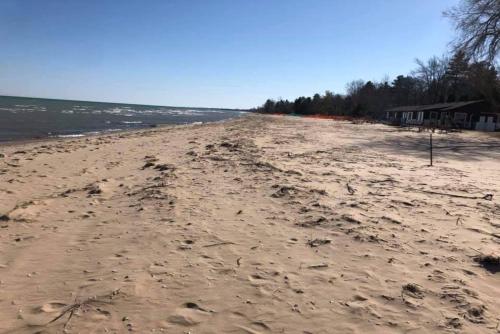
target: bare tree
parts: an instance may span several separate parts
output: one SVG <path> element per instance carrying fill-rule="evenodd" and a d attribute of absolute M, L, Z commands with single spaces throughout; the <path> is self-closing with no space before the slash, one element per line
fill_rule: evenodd
<path fill-rule="evenodd" d="M 363 80 L 359 79 L 358 80 L 354 80 L 346 84 L 346 90 L 347 94 L 353 96 L 353 95 L 357 95 L 361 89 L 362 89 L 365 84 L 365 83 Z"/>
<path fill-rule="evenodd" d="M 500 0 L 461 0 L 460 4 L 445 12 L 444 15 L 452 20 L 459 35 L 454 43 L 455 51 L 463 50 L 468 57 L 478 60 L 484 60 L 491 64 L 493 64 L 500 51 Z"/>
<path fill-rule="evenodd" d="M 446 93 L 445 76 L 449 60 L 444 56 L 440 58 L 433 56 L 425 62 L 419 59 L 415 60 L 418 67 L 413 71 L 413 75 L 423 83 L 428 96 L 428 103 L 433 103 L 444 102 Z"/>

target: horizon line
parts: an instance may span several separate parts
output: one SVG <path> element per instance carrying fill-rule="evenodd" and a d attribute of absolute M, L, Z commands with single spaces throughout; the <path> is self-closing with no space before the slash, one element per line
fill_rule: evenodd
<path fill-rule="evenodd" d="M 6 95 L 0 94 L 0 97 L 22 98 L 33 99 L 41 99 L 46 100 L 78 102 L 95 103 L 101 103 L 116 104 L 127 105 L 144 106 L 161 107 L 174 108 L 197 109 L 207 109 L 228 110 L 248 111 L 252 108 L 238 108 L 216 107 L 205 107 L 183 106 L 175 106 L 167 105 L 149 104 L 133 103 L 119 102 L 97 101 L 86 100 L 72 99 L 64 98 L 66 99 L 56 98 L 40 97 L 30 96 L 10 95 Z"/>

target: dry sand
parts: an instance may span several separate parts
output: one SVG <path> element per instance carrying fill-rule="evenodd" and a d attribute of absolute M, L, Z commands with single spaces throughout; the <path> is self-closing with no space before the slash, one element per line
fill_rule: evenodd
<path fill-rule="evenodd" d="M 405 131 L 389 126 L 279 117 L 252 116 L 220 123 L 157 129 L 70 140 L 27 143 L 0 147 L 0 259 L 0 333 L 121 333 L 130 332 L 203 333 L 430 333 L 442 332 L 491 333 L 499 332 L 500 304 L 500 276 L 498 265 L 482 266 L 474 260 L 479 254 L 498 254 L 500 238 L 500 148 L 481 145 L 500 145 L 499 136 L 474 132 L 435 135 L 436 145 L 468 146 L 453 150 L 436 150 L 435 167 L 428 167 L 427 133 Z"/>

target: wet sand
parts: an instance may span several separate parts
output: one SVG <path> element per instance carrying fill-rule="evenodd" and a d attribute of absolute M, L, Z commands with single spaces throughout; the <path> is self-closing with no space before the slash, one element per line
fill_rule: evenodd
<path fill-rule="evenodd" d="M 380 125 L 255 115 L 219 123 L 155 129 L 75 139 L 0 146 L 0 333 L 154 333 L 434 333 L 438 332 L 493 333 L 499 332 L 500 310 L 500 266 L 477 262 L 479 255 L 500 254 L 500 136 L 476 132 L 435 134 L 434 167 L 428 167 L 427 134 Z M 452 150 L 438 148 L 446 145 L 461 146 Z"/>

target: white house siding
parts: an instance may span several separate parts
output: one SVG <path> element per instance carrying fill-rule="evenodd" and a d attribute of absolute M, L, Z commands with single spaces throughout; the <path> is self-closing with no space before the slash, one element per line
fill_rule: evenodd
<path fill-rule="evenodd" d="M 500 115 L 498 116 L 497 117 L 497 122 L 494 121 L 495 116 L 480 116 L 480 120 L 476 123 L 475 129 L 481 131 L 485 131 L 490 132 L 495 131 L 500 128 L 500 123 L 498 122 L 500 119 Z"/>

